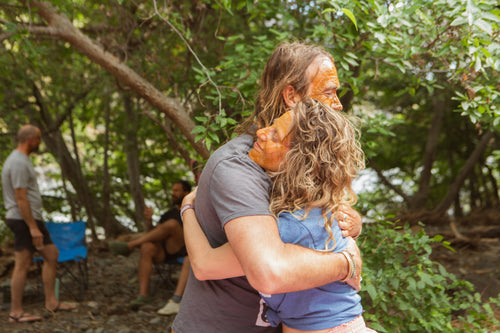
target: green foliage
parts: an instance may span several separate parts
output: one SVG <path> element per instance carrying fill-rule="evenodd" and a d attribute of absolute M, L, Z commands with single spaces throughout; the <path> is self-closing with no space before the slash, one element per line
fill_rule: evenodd
<path fill-rule="evenodd" d="M 0 223 L 0 247 L 4 246 L 6 242 L 13 240 L 13 236 L 14 237 L 12 232 L 7 226 L 5 223 Z"/>
<path fill-rule="evenodd" d="M 488 327 L 499 327 L 500 323 L 494 317 L 491 304 L 500 303 L 500 297 L 483 303 L 479 294 L 475 292 L 471 283 L 458 279 L 440 264 L 429 259 L 434 245 L 449 247 L 447 242 L 442 243 L 442 237 L 438 236 L 431 238 L 422 230 L 413 232 L 406 223 L 402 228 L 391 222 L 381 220 L 366 226 L 358 242 L 362 251 L 363 259 L 362 304 L 366 311 L 364 315 L 370 327 L 380 332 L 488 332 Z"/>
<path fill-rule="evenodd" d="M 166 1 L 58 1 L 51 2 L 85 34 L 169 97 L 179 102 L 195 122 L 194 134 L 212 151 L 233 136 L 234 127 L 252 111 L 261 73 L 267 58 L 278 42 L 300 40 L 324 46 L 334 56 L 341 84 L 339 92 L 346 112 L 355 114 L 362 120 L 363 144 L 367 157 L 386 177 L 387 183 L 377 183 L 373 192 L 361 195 L 370 203 L 380 203 L 387 214 L 406 207 L 413 195 L 418 192 L 428 134 L 437 109 L 445 109 L 432 168 L 432 177 L 424 208 L 433 209 L 444 195 L 486 130 L 499 131 L 500 121 L 498 81 L 500 65 L 499 25 L 500 11 L 495 0 L 452 0 L 391 2 L 379 0 L 254 1 L 244 0 Z M 22 123 L 48 117 L 54 120 L 50 130 L 59 129 L 72 155 L 80 157 L 82 172 L 91 192 L 99 199 L 103 190 L 105 109 L 110 112 L 109 140 L 112 152 L 108 152 L 112 210 L 114 214 L 131 216 L 132 210 L 124 141 L 129 135 L 122 130 L 131 122 L 125 115 L 121 93 L 128 88 L 61 39 L 47 37 L 45 33 L 28 33 L 29 26 L 42 30 L 47 24 L 32 7 L 12 0 L 0 7 L 0 27 L 4 37 L 0 49 L 0 84 L 7 89 L 0 91 L 1 133 L 14 132 Z M 135 94 L 132 107 L 138 129 L 141 173 L 147 198 L 160 198 L 156 204 L 160 207 L 164 206 L 170 184 L 176 178 L 189 176 L 185 156 L 200 159 L 184 137 L 165 117 Z M 476 168 L 466 181 L 460 194 L 460 207 L 473 207 L 473 200 L 490 203 L 499 176 L 493 161 Z M 65 193 L 60 182 L 57 194 L 48 207 L 58 211 L 57 199 L 76 194 L 71 187 Z M 33 84 L 41 91 L 45 111 L 43 115 L 33 96 Z M 406 193 L 405 198 L 386 188 L 388 182 Z M 74 122 L 76 144 L 71 141 L 69 114 Z M 489 146 L 480 161 L 485 161 L 498 147 Z M 173 134 L 168 140 L 159 123 L 168 126 Z M 55 180 L 62 182 L 61 175 L 54 173 Z M 0 154 L 6 157 L 7 149 Z"/>

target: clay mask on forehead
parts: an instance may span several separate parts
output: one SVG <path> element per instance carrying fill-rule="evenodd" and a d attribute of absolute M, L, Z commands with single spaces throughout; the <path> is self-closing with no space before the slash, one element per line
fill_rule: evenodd
<path fill-rule="evenodd" d="M 257 130 L 257 139 L 249 153 L 249 157 L 263 168 L 270 171 L 277 171 L 286 154 L 290 149 L 290 141 L 291 139 L 289 135 L 292 124 L 292 112 L 287 112 L 280 117 L 277 118 L 271 126 Z"/>
<path fill-rule="evenodd" d="M 339 86 L 339 82 L 336 68 L 332 60 L 325 56 L 320 56 L 311 64 L 309 70 L 312 77 L 308 95 L 313 98 L 320 101 L 338 111 L 342 110 L 342 106 L 337 95 L 337 90 Z"/>

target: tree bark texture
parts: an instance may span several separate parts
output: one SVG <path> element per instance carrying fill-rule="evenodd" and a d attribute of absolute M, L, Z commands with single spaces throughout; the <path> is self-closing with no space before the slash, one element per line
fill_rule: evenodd
<path fill-rule="evenodd" d="M 127 93 L 123 93 L 123 102 L 127 118 L 125 130 L 124 147 L 126 156 L 130 190 L 133 198 L 135 210 L 134 211 L 134 220 L 138 229 L 140 224 L 142 224 L 142 229 L 147 231 L 147 223 L 144 217 L 144 211 L 145 205 L 140 176 L 140 172 L 139 153 L 137 133 L 138 129 L 138 114 L 134 109 L 131 96 Z"/>

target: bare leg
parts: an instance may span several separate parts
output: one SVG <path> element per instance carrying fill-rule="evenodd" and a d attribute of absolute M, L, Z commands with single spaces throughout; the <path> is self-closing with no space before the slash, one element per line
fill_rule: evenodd
<path fill-rule="evenodd" d="M 179 277 L 176 288 L 174 292 L 174 295 L 183 296 L 184 291 L 187 284 L 188 276 L 189 278 L 190 265 L 188 256 L 187 255 L 184 259 L 183 263 Z"/>
<path fill-rule="evenodd" d="M 53 308 L 57 306 L 58 302 L 56 298 L 55 291 L 55 283 L 56 275 L 57 261 L 59 253 L 57 249 L 53 244 L 48 244 L 50 245 L 45 245 L 41 253 L 44 259 L 42 270 L 42 279 L 44 287 L 45 299 L 45 304 L 46 308 Z"/>
<path fill-rule="evenodd" d="M 158 243 L 143 243 L 141 246 L 141 255 L 139 261 L 138 273 L 139 277 L 139 294 L 144 296 L 148 296 L 149 286 L 149 282 L 153 267 L 153 262 L 160 262 L 164 260 L 165 256 L 164 251 Z"/>
<path fill-rule="evenodd" d="M 127 245 L 131 250 L 145 243 L 150 243 L 159 242 L 165 240 L 169 236 L 170 232 L 168 224 L 166 222 L 159 225 L 144 235 L 138 238 L 127 243 Z"/>
<path fill-rule="evenodd" d="M 11 313 L 17 316 L 23 314 L 22 300 L 28 271 L 32 261 L 33 256 L 33 252 L 27 249 L 24 249 L 20 251 L 15 251 L 15 263 L 14 268 L 11 279 Z"/>
<path fill-rule="evenodd" d="M 75 308 L 76 306 L 69 304 L 62 303 L 56 298 L 55 291 L 55 282 L 57 270 L 57 262 L 59 254 L 58 250 L 54 244 L 49 244 L 44 246 L 44 247 L 40 252 L 44 258 L 44 262 L 42 268 L 42 278 L 44 287 L 45 299 L 45 305 L 46 309 L 53 310 L 70 310 Z"/>

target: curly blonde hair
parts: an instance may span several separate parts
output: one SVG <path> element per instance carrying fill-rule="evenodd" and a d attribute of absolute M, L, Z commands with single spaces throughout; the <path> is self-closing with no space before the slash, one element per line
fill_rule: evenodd
<path fill-rule="evenodd" d="M 330 235 L 325 244 L 325 250 L 331 250 L 336 246 L 331 227 L 336 213 L 343 205 L 354 205 L 357 200 L 357 196 L 352 189 L 352 181 L 364 167 L 364 154 L 358 141 L 359 132 L 345 115 L 316 100 L 305 98 L 292 109 L 293 114 L 292 129 L 290 133 L 292 139 L 291 148 L 277 172 L 268 172 L 273 181 L 270 191 L 270 211 L 277 217 L 282 212 L 287 211 L 292 212 L 305 208 L 306 215 L 300 218 L 305 219 L 311 208 L 318 207 L 322 209 L 322 215 L 325 221 L 325 227 Z M 327 246 L 333 239 L 333 248 Z"/>

